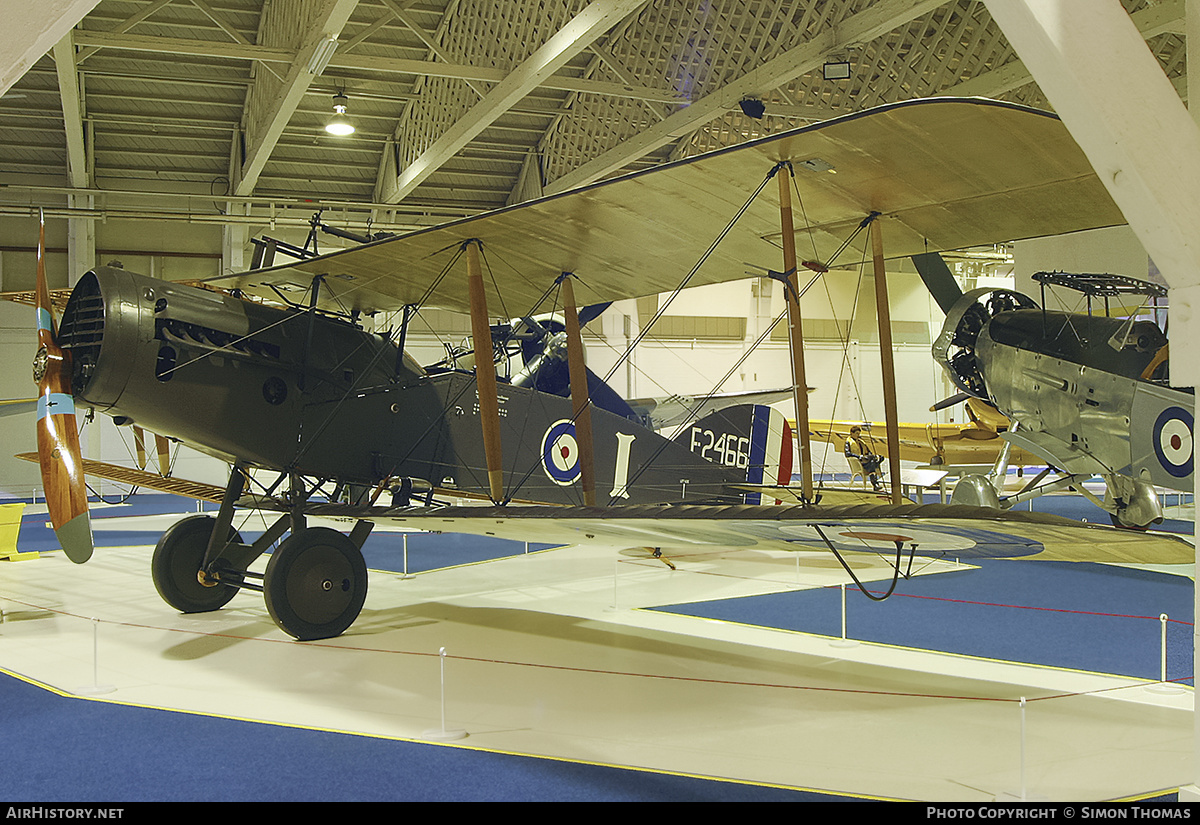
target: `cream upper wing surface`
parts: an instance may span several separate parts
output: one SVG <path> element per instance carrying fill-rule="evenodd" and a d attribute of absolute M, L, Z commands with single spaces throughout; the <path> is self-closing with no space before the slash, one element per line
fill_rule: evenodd
<path fill-rule="evenodd" d="M 1121 224 L 1125 221 L 1062 123 L 1053 114 L 984 99 L 936 98 L 895 104 L 790 131 L 557 195 L 291 264 L 209 280 L 210 284 L 268 298 L 306 293 L 315 277 L 322 276 L 321 305 L 370 312 L 416 303 L 455 310 L 468 309 L 462 274 L 440 279 L 465 241 L 476 238 L 482 246 L 489 305 L 527 313 L 564 270 L 577 274 L 581 304 L 645 296 L 675 289 L 778 162 L 789 161 L 795 173 L 793 200 L 798 254 L 802 259 L 826 262 L 867 216 L 878 211 L 886 257 L 896 257 Z M 782 269 L 778 186 L 772 179 L 687 285 L 696 286 L 746 278 L 750 267 Z M 865 233 L 837 261 L 851 265 L 863 256 Z"/>

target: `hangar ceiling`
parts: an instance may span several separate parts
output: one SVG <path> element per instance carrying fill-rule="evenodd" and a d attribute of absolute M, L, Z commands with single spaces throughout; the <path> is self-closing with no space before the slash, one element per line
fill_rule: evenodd
<path fill-rule="evenodd" d="M 222 224 L 303 226 L 318 206 L 347 228 L 399 229 L 444 221 L 887 102 L 934 95 L 979 95 L 1046 107 L 1045 99 L 979 0 L 424 0 L 102 0 L 0 98 L 0 215 L 27 215 L 43 205 L 53 216 L 104 220 L 128 218 Z M 1184 0 L 1121 0 L 1181 94 L 1185 69 Z M 337 138 L 324 131 L 337 93 L 345 94 L 355 134 Z M 331 37 L 338 43 L 324 70 L 312 74 L 314 52 Z M 825 62 L 849 62 L 848 79 L 824 80 Z M 760 120 L 742 113 L 739 101 L 759 97 L 766 111 Z"/>

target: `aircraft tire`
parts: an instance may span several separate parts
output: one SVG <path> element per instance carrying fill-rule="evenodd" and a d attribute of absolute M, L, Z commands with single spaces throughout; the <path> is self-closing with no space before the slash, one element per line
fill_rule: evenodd
<path fill-rule="evenodd" d="M 311 527 L 292 534 L 280 544 L 272 554 L 265 572 L 263 589 L 268 612 L 279 627 L 294 638 L 305 641 L 336 637 L 345 631 L 357 618 L 365 601 L 367 589 L 367 569 L 359 548 L 343 533 L 325 527 Z"/>
<path fill-rule="evenodd" d="M 216 520 L 213 516 L 196 515 L 185 518 L 171 526 L 158 541 L 152 557 L 151 568 L 153 581 L 157 591 L 166 603 L 183 613 L 207 612 L 219 609 L 229 602 L 237 592 L 237 588 L 220 585 L 204 586 L 197 579 Z M 241 536 L 231 526 L 229 540 L 241 543 Z"/>
<path fill-rule="evenodd" d="M 1137 524 L 1126 521 L 1119 512 L 1117 513 L 1109 513 L 1110 522 L 1114 526 L 1119 528 L 1141 532 L 1145 532 L 1149 530 L 1151 524 L 1161 523 L 1162 519 L 1145 524 Z"/>

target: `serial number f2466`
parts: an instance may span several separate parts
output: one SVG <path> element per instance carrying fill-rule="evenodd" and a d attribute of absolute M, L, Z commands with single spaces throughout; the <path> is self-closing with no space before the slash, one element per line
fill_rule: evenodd
<path fill-rule="evenodd" d="M 699 427 L 692 427 L 690 449 L 695 453 L 708 460 L 725 466 L 742 469 L 748 468 L 750 456 L 750 437 L 742 437 L 732 433 L 717 433 L 712 430 Z"/>

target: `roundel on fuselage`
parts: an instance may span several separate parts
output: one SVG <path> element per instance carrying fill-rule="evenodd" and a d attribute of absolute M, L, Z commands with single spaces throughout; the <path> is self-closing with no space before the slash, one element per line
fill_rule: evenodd
<path fill-rule="evenodd" d="M 543 467 L 548 477 L 558 485 L 569 486 L 580 478 L 579 451 L 574 422 L 565 419 L 556 422 L 549 427 L 543 438 L 541 454 Z"/>
<path fill-rule="evenodd" d="M 1156 456 L 1162 467 L 1173 476 L 1180 478 L 1190 475 L 1193 470 L 1193 415 L 1182 407 L 1172 406 L 1162 411 L 1155 422 L 1152 433 L 1152 442 Z"/>

